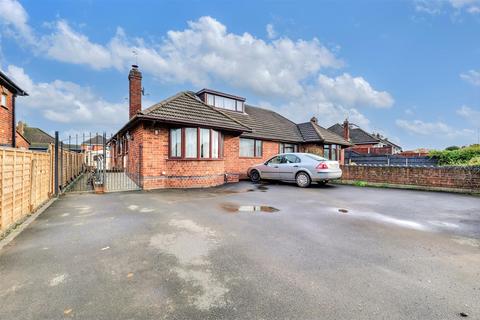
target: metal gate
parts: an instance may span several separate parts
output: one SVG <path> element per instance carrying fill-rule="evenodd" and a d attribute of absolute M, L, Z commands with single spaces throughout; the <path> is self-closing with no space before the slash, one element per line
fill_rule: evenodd
<path fill-rule="evenodd" d="M 139 180 L 139 170 L 133 170 L 136 172 L 127 172 L 124 166 L 120 167 L 114 167 L 112 159 L 113 150 L 110 148 L 105 132 L 102 135 L 90 133 L 86 135 L 83 133 L 81 143 L 71 144 L 72 136 L 68 137 L 68 145 L 69 150 L 75 150 L 83 155 L 82 173 L 69 186 L 65 191 L 70 192 L 98 192 L 96 193 L 141 190 L 137 183 Z M 63 149 L 65 147 L 64 142 L 66 139 L 60 143 Z M 75 141 L 78 141 L 78 135 L 75 135 Z"/>

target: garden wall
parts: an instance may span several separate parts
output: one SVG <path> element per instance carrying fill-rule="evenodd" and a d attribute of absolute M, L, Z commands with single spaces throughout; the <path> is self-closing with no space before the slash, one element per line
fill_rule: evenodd
<path fill-rule="evenodd" d="M 419 167 L 397 166 L 373 166 L 351 165 L 345 165 L 341 167 L 343 171 L 342 181 L 346 182 L 350 181 L 362 181 L 381 184 L 387 184 L 409 186 L 417 186 L 434 189 L 438 189 L 480 193 L 480 167 L 464 167 L 460 166 L 454 167 Z"/>

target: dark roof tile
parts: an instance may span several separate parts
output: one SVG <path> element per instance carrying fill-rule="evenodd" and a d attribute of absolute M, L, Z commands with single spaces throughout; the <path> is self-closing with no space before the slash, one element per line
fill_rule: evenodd
<path fill-rule="evenodd" d="M 298 125 L 299 128 L 306 143 L 307 142 L 321 142 L 329 144 L 335 144 L 347 146 L 351 146 L 351 143 L 347 141 L 341 136 L 333 132 L 328 130 L 317 124 L 312 122 L 305 122 L 307 123 L 302 123 Z"/>
<path fill-rule="evenodd" d="M 191 92 L 181 92 L 176 95 L 167 99 L 144 110 L 141 115 L 147 118 L 156 119 L 166 122 L 189 124 L 223 129 L 244 132 L 252 131 L 248 126 L 238 121 L 222 110 L 215 108 L 204 103 Z"/>
<path fill-rule="evenodd" d="M 233 111 L 225 111 L 226 113 L 240 122 L 252 128 L 252 132 L 244 133 L 243 132 L 242 137 L 274 140 L 289 142 L 302 142 L 303 138 L 296 124 L 288 119 L 273 111 L 249 105 L 245 105 L 245 113 Z"/>

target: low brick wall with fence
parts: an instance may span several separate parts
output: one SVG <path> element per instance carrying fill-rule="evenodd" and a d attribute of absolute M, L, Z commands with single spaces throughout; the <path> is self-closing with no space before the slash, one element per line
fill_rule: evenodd
<path fill-rule="evenodd" d="M 363 181 L 378 184 L 383 184 L 422 187 L 432 189 L 458 191 L 480 193 L 480 167 L 433 167 L 387 166 L 344 165 L 342 168 L 343 172 L 342 181 L 346 182 Z"/>

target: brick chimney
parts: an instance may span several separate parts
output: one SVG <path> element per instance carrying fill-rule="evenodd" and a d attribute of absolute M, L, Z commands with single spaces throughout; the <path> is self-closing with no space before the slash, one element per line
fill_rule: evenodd
<path fill-rule="evenodd" d="M 314 116 L 313 116 L 310 121 L 311 123 L 318 124 L 318 119 Z"/>
<path fill-rule="evenodd" d="M 132 65 L 132 69 L 130 70 L 128 78 L 129 80 L 129 119 L 131 119 L 138 113 L 142 110 L 141 99 L 142 101 L 142 84 L 141 82 L 142 78 L 142 74 L 138 69 L 138 65 Z"/>
<path fill-rule="evenodd" d="M 24 135 L 24 131 L 25 125 L 22 121 L 19 121 L 16 128 L 16 131 L 22 135 Z"/>
<path fill-rule="evenodd" d="M 350 141 L 350 125 L 348 119 L 348 118 L 344 120 L 343 127 L 344 139 L 348 141 Z"/>

